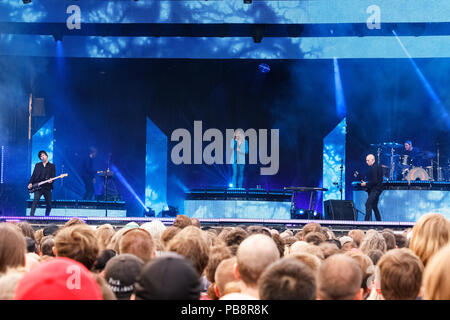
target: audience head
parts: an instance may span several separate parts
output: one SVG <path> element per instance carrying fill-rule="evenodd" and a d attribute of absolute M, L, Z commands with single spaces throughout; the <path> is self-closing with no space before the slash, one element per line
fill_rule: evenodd
<path fill-rule="evenodd" d="M 170 226 L 166 228 L 161 235 L 161 241 L 164 247 L 167 247 L 167 245 L 172 238 L 179 232 L 182 230 L 178 227 Z"/>
<path fill-rule="evenodd" d="M 430 258 L 441 248 L 450 242 L 450 221 L 440 214 L 426 214 L 419 219 L 413 228 L 410 244 L 410 248 L 421 260 L 425 266 Z"/>
<path fill-rule="evenodd" d="M 209 282 L 212 283 L 214 282 L 216 270 L 219 264 L 224 260 L 232 257 L 232 255 L 228 247 L 220 246 L 215 247 L 211 248 L 210 252 L 207 266 L 205 270 L 206 277 Z"/>
<path fill-rule="evenodd" d="M 173 223 L 173 226 L 182 229 L 188 226 L 192 225 L 191 219 L 188 216 L 184 215 L 177 215 Z"/>
<path fill-rule="evenodd" d="M 191 261 L 200 276 L 203 272 L 208 263 L 209 255 L 209 249 L 207 241 L 206 236 L 202 230 L 196 227 L 192 226 L 188 226 L 183 229 L 173 237 L 173 239 L 168 243 L 167 247 L 167 251 L 175 252 Z"/>
<path fill-rule="evenodd" d="M 276 245 L 270 237 L 260 234 L 256 234 L 250 236 L 243 241 L 240 245 L 237 252 L 237 270 L 238 276 L 247 287 L 256 287 L 258 279 L 267 267 L 272 263 L 276 261 L 280 258 L 280 255 Z"/>
<path fill-rule="evenodd" d="M 248 233 L 243 229 L 239 227 L 233 228 L 235 229 L 230 230 L 224 235 L 223 239 L 226 245 L 229 246 L 237 245 L 238 246 L 248 237 Z"/>
<path fill-rule="evenodd" d="M 199 220 L 200 219 L 195 218 L 191 218 L 191 225 L 195 226 L 196 227 L 201 228 L 201 224 Z"/>
<path fill-rule="evenodd" d="M 386 243 L 386 250 L 388 251 L 396 248 L 396 241 L 394 233 L 392 233 L 388 231 L 384 231 L 381 233 Z"/>
<path fill-rule="evenodd" d="M 394 234 L 396 244 L 397 248 L 408 248 L 409 245 L 408 245 L 406 237 L 402 234 Z"/>
<path fill-rule="evenodd" d="M 335 254 L 323 261 L 319 270 L 317 292 L 318 299 L 323 300 L 358 300 L 362 299 L 363 290 L 361 286 L 363 276 L 361 268 L 357 262 L 349 256 L 342 254 Z"/>
<path fill-rule="evenodd" d="M 363 231 L 359 229 L 355 229 L 348 232 L 348 236 L 350 236 L 353 240 L 357 248 L 358 247 L 359 247 L 364 237 L 364 231 Z"/>
<path fill-rule="evenodd" d="M 138 228 L 134 228 L 128 230 L 124 232 L 119 242 L 119 253 L 122 254 L 126 253 L 133 254 L 141 259 L 146 263 L 156 256 L 156 251 L 154 245 L 153 240 L 150 234 L 146 230 Z"/>
<path fill-rule="evenodd" d="M 310 243 L 317 246 L 322 243 L 326 241 L 326 239 L 325 235 L 321 232 L 310 232 L 304 237 L 305 242 Z"/>
<path fill-rule="evenodd" d="M 339 240 L 341 244 L 341 250 L 345 252 L 348 251 L 349 251 L 356 247 L 356 246 L 353 239 L 349 236 L 342 236 L 344 237 L 340 237 Z"/>
<path fill-rule="evenodd" d="M 25 255 L 27 251 L 26 242 L 25 238 L 18 227 L 14 226 L 9 223 L 0 223 L 0 274 L 6 272 L 8 268 L 15 268 L 25 266 Z"/>
<path fill-rule="evenodd" d="M 44 255 L 53 257 L 55 255 L 54 252 L 55 241 L 53 236 L 49 235 L 51 236 L 47 236 L 43 237 L 40 246 L 40 253 L 43 257 Z"/>
<path fill-rule="evenodd" d="M 240 292 L 239 284 L 239 280 L 236 276 L 234 270 L 235 264 L 236 266 L 237 261 L 236 257 L 232 257 L 221 261 L 217 267 L 214 277 L 215 287 L 215 295 L 219 298 L 229 293 L 236 292 Z M 238 290 L 235 289 L 238 288 Z"/>
<path fill-rule="evenodd" d="M 409 249 L 401 248 L 403 249 L 394 249 L 389 251 L 381 257 L 377 265 L 380 271 L 380 275 L 381 291 L 384 298 L 388 300 L 413 300 L 417 298 L 420 290 L 422 279 L 423 265 L 419 258 Z"/>
<path fill-rule="evenodd" d="M 99 251 L 102 251 L 106 249 L 111 240 L 115 233 L 115 231 L 112 225 L 108 224 L 105 224 L 98 226 L 95 232 L 99 249 Z"/>
<path fill-rule="evenodd" d="M 93 229 L 85 224 L 77 224 L 72 226 L 63 228 L 59 230 L 55 238 L 55 255 L 58 257 L 66 257 L 82 263 L 88 270 L 92 269 L 96 260 L 99 251 L 96 237 Z"/>
<path fill-rule="evenodd" d="M 295 253 L 297 254 L 293 254 L 289 255 L 290 258 L 294 258 L 299 261 L 305 264 L 306 265 L 313 271 L 314 275 L 317 275 L 319 269 L 321 264 L 321 260 L 316 256 L 312 254 L 308 253 Z"/>
<path fill-rule="evenodd" d="M 28 222 L 24 221 L 17 224 L 17 225 L 20 229 L 23 235 L 32 239 L 35 240 L 35 232 L 33 228 Z"/>
<path fill-rule="evenodd" d="M 134 289 L 134 295 L 136 300 L 198 300 L 200 296 L 201 284 L 198 273 L 190 261 L 178 255 L 172 253 L 154 259 L 145 265 L 137 279 Z"/>
<path fill-rule="evenodd" d="M 153 240 L 157 240 L 160 241 L 163 233 L 166 229 L 166 226 L 159 220 L 152 220 L 151 222 L 147 222 L 141 225 L 140 228 L 144 229 L 150 233 L 153 239 Z"/>
<path fill-rule="evenodd" d="M 313 232 L 317 232 L 321 233 L 321 225 L 317 223 L 313 222 L 312 222 L 305 225 L 302 230 L 301 237 L 302 237 L 301 240 L 305 241 L 308 234 L 309 233 Z M 297 237 L 297 234 L 296 235 Z"/>
<path fill-rule="evenodd" d="M 316 296 L 316 280 L 313 271 L 305 264 L 293 258 L 284 258 L 270 265 L 262 274 L 258 282 L 259 293 L 261 300 L 315 300 Z"/>
<path fill-rule="evenodd" d="M 383 255 L 384 253 L 381 251 L 376 249 L 374 250 L 370 250 L 367 254 L 368 257 L 372 260 L 373 264 L 373 265 L 377 265 L 378 262 Z"/>
<path fill-rule="evenodd" d="M 59 229 L 59 227 L 55 224 L 50 224 L 43 228 L 43 236 L 46 236 L 51 235 L 55 236 Z"/>
<path fill-rule="evenodd" d="M 370 250 L 374 250 L 376 249 L 382 251 L 383 253 L 386 252 L 386 242 L 383 236 L 376 231 L 372 232 L 369 230 L 366 234 L 362 241 L 360 246 L 360 250 L 365 254 L 367 254 Z"/>
<path fill-rule="evenodd" d="M 140 258 L 132 254 L 121 254 L 110 259 L 106 264 L 104 271 L 104 278 L 107 284 L 118 300 L 129 300 L 134 290 L 134 285 L 136 280 L 145 264 Z"/>
<path fill-rule="evenodd" d="M 36 241 L 32 238 L 28 237 L 25 237 L 27 249 L 28 254 L 29 253 L 36 253 L 37 249 Z"/>
<path fill-rule="evenodd" d="M 319 247 L 322 251 L 324 258 L 325 259 L 334 254 L 336 254 L 340 252 L 339 248 L 338 247 L 335 243 L 328 242 L 324 242 L 319 245 Z"/>
<path fill-rule="evenodd" d="M 64 224 L 64 227 L 68 227 L 79 224 L 87 224 L 84 221 L 78 218 L 72 218 Z"/>
<path fill-rule="evenodd" d="M 441 249 L 430 259 L 425 268 L 423 279 L 424 291 L 424 299 L 429 300 L 450 300 L 450 277 L 448 268 L 450 264 L 450 244 L 448 244 Z"/>
<path fill-rule="evenodd" d="M 362 279 L 361 286 L 364 290 L 365 292 L 368 287 L 367 283 L 369 278 L 373 275 L 374 271 L 374 266 L 372 260 L 366 255 L 362 253 L 358 250 L 351 250 L 353 251 L 348 251 L 344 253 L 349 256 L 355 260 L 359 265 L 361 269 L 362 273 Z"/>
<path fill-rule="evenodd" d="M 94 265 L 94 271 L 98 272 L 102 272 L 104 269 L 108 261 L 114 257 L 115 255 L 116 257 L 116 253 L 114 250 L 110 249 L 104 249 L 106 250 L 102 250 L 98 256 Z"/>

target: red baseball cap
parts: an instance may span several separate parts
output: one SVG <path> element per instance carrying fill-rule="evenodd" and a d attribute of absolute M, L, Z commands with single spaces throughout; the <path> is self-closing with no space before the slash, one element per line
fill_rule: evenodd
<path fill-rule="evenodd" d="M 62 257 L 58 257 L 42 263 L 34 268 L 23 277 L 16 287 L 14 300 L 102 300 L 102 295 L 99 286 L 94 278 L 87 268 L 78 262 L 68 258 Z"/>

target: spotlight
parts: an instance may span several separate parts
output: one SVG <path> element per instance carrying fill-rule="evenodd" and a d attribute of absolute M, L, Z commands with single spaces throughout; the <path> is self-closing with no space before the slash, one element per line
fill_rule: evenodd
<path fill-rule="evenodd" d="M 269 72 L 270 71 L 270 67 L 269 65 L 265 63 L 262 63 L 258 65 L 258 68 L 261 73 L 265 73 L 264 74 Z"/>
<path fill-rule="evenodd" d="M 321 215 L 318 211 L 314 210 L 308 210 L 307 213 L 308 219 L 311 220 L 320 220 L 322 219 Z"/>
<path fill-rule="evenodd" d="M 231 188 L 233 188 L 233 184 L 231 183 L 229 183 L 228 187 Z"/>
<path fill-rule="evenodd" d="M 301 208 L 294 210 L 294 219 L 307 219 L 308 217 L 307 211 L 305 209 Z"/>

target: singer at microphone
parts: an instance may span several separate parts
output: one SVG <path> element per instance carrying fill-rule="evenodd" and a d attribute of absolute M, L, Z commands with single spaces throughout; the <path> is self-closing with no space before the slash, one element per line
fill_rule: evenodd
<path fill-rule="evenodd" d="M 242 129 L 237 129 L 232 140 L 230 142 L 230 147 L 232 151 L 230 162 L 232 165 L 233 173 L 232 182 L 232 186 L 235 187 L 242 188 L 244 175 L 245 161 L 245 154 L 248 154 L 248 144 L 245 138 L 244 133 Z"/>

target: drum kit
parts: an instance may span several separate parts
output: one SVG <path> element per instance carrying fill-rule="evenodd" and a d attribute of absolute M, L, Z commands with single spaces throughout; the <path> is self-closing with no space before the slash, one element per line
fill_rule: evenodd
<path fill-rule="evenodd" d="M 382 166 L 384 179 L 392 181 L 399 180 L 416 181 L 414 180 L 429 181 L 450 181 L 450 159 L 447 159 L 447 163 L 443 167 L 442 165 L 438 146 L 436 153 L 425 151 L 418 151 L 409 154 L 405 152 L 401 153 L 401 148 L 404 148 L 404 145 L 396 142 L 383 142 L 385 143 L 371 144 L 372 147 L 377 147 L 377 163 Z"/>

